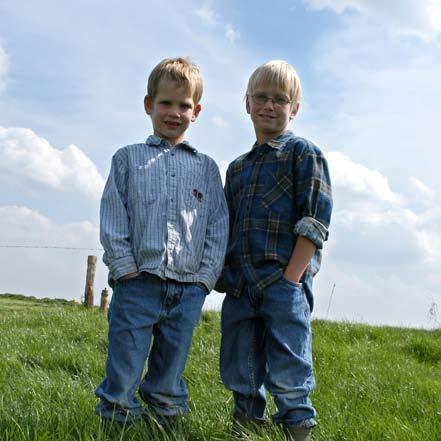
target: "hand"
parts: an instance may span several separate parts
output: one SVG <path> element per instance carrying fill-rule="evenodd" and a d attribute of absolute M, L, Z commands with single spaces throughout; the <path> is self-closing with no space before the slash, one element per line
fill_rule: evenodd
<path fill-rule="evenodd" d="M 283 277 L 287 280 L 292 283 L 298 283 L 296 284 L 300 283 L 300 279 L 295 280 L 295 278 L 290 277 L 287 273 L 287 271 L 285 271 L 283 275 Z"/>
<path fill-rule="evenodd" d="M 223 280 L 222 276 L 218 278 L 214 287 L 214 290 L 218 292 L 219 293 L 226 293 L 226 288 L 223 282 Z"/>
<path fill-rule="evenodd" d="M 134 272 L 127 274 L 119 278 L 118 280 L 127 280 L 137 277 L 139 274 L 139 272 Z"/>

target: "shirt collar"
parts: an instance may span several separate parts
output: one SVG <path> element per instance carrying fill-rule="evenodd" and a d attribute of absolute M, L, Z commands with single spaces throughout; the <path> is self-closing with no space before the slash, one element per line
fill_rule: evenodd
<path fill-rule="evenodd" d="M 276 137 L 265 143 L 260 145 L 268 145 L 270 147 L 278 150 L 279 149 L 285 144 L 287 140 L 293 137 L 293 133 L 289 130 L 286 130 L 286 131 Z M 255 142 L 252 148 L 253 150 L 261 146 Z"/>
<path fill-rule="evenodd" d="M 172 148 L 171 144 L 167 141 L 155 135 L 151 135 L 146 139 L 146 144 L 152 146 L 166 148 Z M 184 140 L 184 141 L 176 145 L 176 147 L 180 147 L 185 149 L 193 153 L 197 153 L 197 149 L 196 149 L 192 146 L 191 146 L 189 142 Z"/>

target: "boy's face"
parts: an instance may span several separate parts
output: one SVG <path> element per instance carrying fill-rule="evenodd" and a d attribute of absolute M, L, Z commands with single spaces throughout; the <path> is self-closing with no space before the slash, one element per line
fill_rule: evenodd
<path fill-rule="evenodd" d="M 201 109 L 201 105 L 194 103 L 191 90 L 184 86 L 179 86 L 176 82 L 167 80 L 160 80 L 157 93 L 154 99 L 148 96 L 145 97 L 144 104 L 146 113 L 151 116 L 154 131 L 154 135 L 166 140 L 175 145 L 183 141 L 185 133 L 191 122 L 195 121 Z"/>
<path fill-rule="evenodd" d="M 247 95 L 246 100 L 246 110 L 250 115 L 253 122 L 256 134 L 257 142 L 261 144 L 270 140 L 278 136 L 286 130 L 289 124 L 290 120 L 294 118 L 299 108 L 299 104 L 291 104 L 289 95 L 284 91 L 275 86 L 267 85 L 258 85 L 253 91 L 251 95 Z M 285 104 L 281 103 L 286 100 Z"/>

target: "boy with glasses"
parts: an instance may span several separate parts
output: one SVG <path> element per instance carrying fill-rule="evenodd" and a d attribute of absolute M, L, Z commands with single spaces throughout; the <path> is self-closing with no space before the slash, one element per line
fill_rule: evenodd
<path fill-rule="evenodd" d="M 288 440 L 309 441 L 316 413 L 308 396 L 314 387 L 311 341 L 311 312 L 313 308 L 312 279 L 319 269 L 323 242 L 327 239 L 332 206 L 331 187 L 327 163 L 322 153 L 312 142 L 295 135 L 286 128 L 299 110 L 300 81 L 293 67 L 285 61 L 270 61 L 257 69 L 249 79 L 246 98 L 246 109 L 253 123 L 257 140 L 252 149 L 231 163 L 227 172 L 225 191 L 230 217 L 230 234 L 224 270 L 216 288 L 227 293 L 222 309 L 221 376 L 225 386 L 234 393 L 233 431 L 240 434 L 240 428 L 263 424 L 266 419 L 265 387 L 274 398 L 278 411 L 273 417 L 274 422 L 282 424 Z"/>
<path fill-rule="evenodd" d="M 186 131 L 201 111 L 202 81 L 199 69 L 185 58 L 164 59 L 149 75 L 147 95 L 144 100 L 145 109 L 152 121 L 153 133 L 145 142 L 122 147 L 113 156 L 111 169 L 101 201 L 100 224 L 100 238 L 105 251 L 103 259 L 109 270 L 109 281 L 114 290 L 109 311 L 108 355 L 106 366 L 106 377 L 94 392 L 101 399 L 95 411 L 105 421 L 112 420 L 122 424 L 135 421 L 145 416 L 155 416 L 161 422 L 172 422 L 174 417 L 188 412 L 188 394 L 183 374 L 194 328 L 199 318 L 203 303 L 221 272 L 228 237 L 228 214 L 218 167 L 210 157 L 199 152 L 184 139 Z M 136 395 L 136 391 L 148 407 L 144 409 Z M 142 376 L 148 358 L 147 373 Z"/>

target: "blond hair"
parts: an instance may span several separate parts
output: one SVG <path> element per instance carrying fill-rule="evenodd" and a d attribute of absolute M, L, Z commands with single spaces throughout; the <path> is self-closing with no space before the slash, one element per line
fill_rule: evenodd
<path fill-rule="evenodd" d="M 301 93 L 301 86 L 300 79 L 296 71 L 291 64 L 283 60 L 271 60 L 258 67 L 252 74 L 249 80 L 246 94 L 250 96 L 259 85 L 275 85 L 287 93 L 292 101 L 292 104 L 296 104 L 299 102 Z"/>
<path fill-rule="evenodd" d="M 158 91 L 158 87 L 161 80 L 163 79 L 176 82 L 180 86 L 184 86 L 188 88 L 192 94 L 194 103 L 198 104 L 202 96 L 203 88 L 202 78 L 198 67 L 188 58 L 180 57 L 168 58 L 163 60 L 153 69 L 148 78 L 147 93 L 150 98 L 154 99 Z"/>

